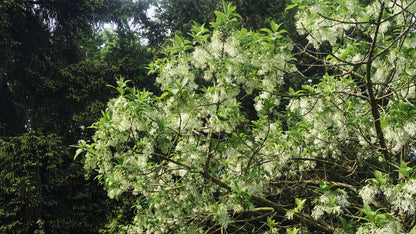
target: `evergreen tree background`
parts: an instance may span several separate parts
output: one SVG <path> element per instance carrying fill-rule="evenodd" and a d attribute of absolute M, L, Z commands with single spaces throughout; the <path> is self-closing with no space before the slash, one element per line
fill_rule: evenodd
<path fill-rule="evenodd" d="M 86 138 L 92 134 L 91 130 L 85 127 L 96 121 L 109 98 L 113 97 L 115 92 L 106 85 L 115 83 L 115 77 L 122 76 L 133 81 L 138 86 L 151 88 L 152 83 L 151 78 L 143 78 L 146 74 L 145 68 L 151 59 L 151 51 L 141 45 L 138 34 L 130 29 L 128 19 L 132 25 L 139 25 L 146 20 L 146 11 L 148 3 L 141 1 L 136 2 L 111 0 L 105 1 L 88 0 L 42 1 L 21 1 L 7 0 L 0 3 L 0 48 L 0 145 L 0 233 L 94 233 L 104 229 L 106 224 L 119 216 L 119 210 L 125 210 L 123 202 L 110 200 L 102 188 L 93 177 L 86 180 L 81 162 L 73 160 L 74 150 L 70 145 L 75 144 L 79 138 Z M 103 23 L 112 23 L 118 27 L 114 32 L 102 31 Z"/>

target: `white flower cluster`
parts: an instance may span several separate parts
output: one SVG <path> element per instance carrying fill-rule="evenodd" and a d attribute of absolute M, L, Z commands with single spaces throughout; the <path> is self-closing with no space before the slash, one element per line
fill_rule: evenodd
<path fill-rule="evenodd" d="M 323 1 L 316 1 L 307 9 L 309 10 L 300 11 L 297 15 L 296 27 L 301 34 L 307 34 L 307 40 L 317 48 L 319 48 L 323 42 L 328 41 L 331 45 L 335 45 L 337 41 L 337 38 L 341 38 L 352 26 L 353 24 L 347 22 L 357 22 L 357 18 L 362 18 L 361 14 L 365 14 L 361 8 L 360 10 L 360 3 L 356 0 L 347 0 L 344 5 L 338 4 L 338 8 L 335 12 L 330 8 L 331 6 Z M 329 21 L 325 18 L 341 19 L 345 23 Z"/>
<path fill-rule="evenodd" d="M 356 86 L 352 79 L 335 79 L 327 75 L 318 85 L 310 86 L 312 90 L 311 96 L 302 97 L 297 99 L 292 99 L 288 107 L 290 111 L 301 116 L 304 128 L 294 128 L 293 131 L 300 131 L 302 136 L 296 135 L 299 139 L 293 139 L 293 145 L 299 145 L 299 141 L 304 142 L 305 147 L 299 152 L 299 147 L 292 147 L 292 155 L 298 155 L 304 158 L 316 158 L 320 157 L 325 158 L 329 155 L 333 158 L 337 158 L 341 157 L 343 153 L 339 146 L 339 141 L 349 145 L 359 141 L 360 147 L 368 147 L 374 140 L 376 135 L 372 121 L 371 116 L 368 112 L 369 104 L 364 100 L 358 97 L 361 92 Z M 356 155 L 361 158 L 365 158 L 371 156 L 371 154 Z M 305 168 L 309 168 L 314 165 L 309 161 L 309 165 L 301 166 Z M 299 123 L 296 123 L 299 127 Z"/>
<path fill-rule="evenodd" d="M 197 89 L 198 85 L 195 82 L 195 75 L 190 72 L 190 65 L 187 58 L 182 58 L 175 61 L 168 62 L 162 69 L 160 75 L 155 79 L 161 86 L 162 90 L 167 90 L 167 88 L 176 86 L 177 82 L 180 82 L 182 86 L 192 89 Z M 185 57 L 190 57 L 189 55 Z"/>
<path fill-rule="evenodd" d="M 376 183 L 371 183 L 363 187 L 359 192 L 359 194 L 363 200 L 364 203 L 372 204 L 374 202 L 380 202 L 379 199 L 384 200 L 380 196 L 384 196 L 387 201 L 391 204 L 391 214 L 395 211 L 400 211 L 404 213 L 409 216 L 416 214 L 416 179 L 412 178 L 399 183 L 395 185 L 390 184 L 390 183 L 382 185 L 381 186 Z M 378 201 L 375 197 L 379 197 Z"/>
<path fill-rule="evenodd" d="M 193 57 L 192 63 L 195 67 L 201 69 L 205 69 L 207 65 L 207 63 L 211 56 L 205 49 L 201 47 L 197 47 L 192 54 L 192 59 Z"/>
<path fill-rule="evenodd" d="M 339 189 L 336 191 L 328 192 L 323 194 L 317 199 L 314 201 L 318 204 L 314 206 L 314 207 L 312 211 L 312 217 L 317 220 L 323 217 L 325 214 L 338 216 L 342 214 L 343 214 L 343 209 L 349 207 L 350 203 L 347 199 L 348 199 L 348 196 L 345 191 Z"/>
<path fill-rule="evenodd" d="M 332 10 L 333 6 L 322 1 L 318 1 L 308 2 L 312 5 L 306 10 L 299 11 L 297 18 L 297 28 L 300 33 L 306 34 L 309 41 L 318 48 L 324 41 L 328 41 L 333 47 L 333 52 L 337 57 L 337 59 L 332 59 L 331 62 L 348 68 L 343 72 L 348 72 L 354 68 L 344 63 L 346 62 L 362 66 L 368 58 L 366 54 L 365 55 L 359 46 L 368 42 L 359 37 L 350 37 L 348 34 L 350 26 L 359 31 L 366 31 L 370 36 L 374 35 L 375 25 L 371 24 L 364 24 L 361 22 L 376 21 L 382 10 L 385 13 L 379 26 L 378 36 L 377 40 L 382 48 L 391 48 L 375 58 L 372 65 L 376 71 L 373 77 L 375 83 L 383 83 L 390 79 L 390 87 L 394 89 L 401 87 L 406 81 L 400 78 L 405 74 L 414 75 L 415 71 L 415 57 L 402 52 L 415 47 L 416 42 L 414 30 L 410 29 L 403 41 L 403 47 L 391 47 L 391 37 L 386 37 L 394 22 L 398 28 L 403 28 L 403 33 L 407 30 L 412 27 L 412 21 L 408 20 L 413 17 L 411 9 L 416 9 L 416 3 L 412 1 L 375 1 L 363 8 L 357 0 L 349 0 L 337 5 L 337 11 Z M 376 90 L 382 86 L 376 85 Z M 384 3 L 384 8 L 380 5 Z M 384 20 L 384 16 L 389 20 Z"/>
<path fill-rule="evenodd" d="M 414 179 L 410 179 L 408 180 L 402 184 L 397 185 L 393 188 L 391 192 L 387 193 L 386 196 L 388 198 L 392 205 L 394 210 L 399 210 L 405 213 L 410 216 L 416 214 L 416 180 Z"/>
<path fill-rule="evenodd" d="M 375 196 L 379 193 L 379 189 L 377 189 L 372 186 L 366 185 L 368 186 L 364 186 L 359 192 L 359 194 L 365 203 L 372 203 L 374 200 Z"/>
<path fill-rule="evenodd" d="M 367 223 L 359 227 L 356 232 L 358 234 L 366 234 L 370 233 L 379 234 L 395 234 L 400 233 L 399 231 L 397 222 L 393 221 L 390 221 L 382 227 L 377 226 L 373 224 Z"/>
<path fill-rule="evenodd" d="M 401 126 L 388 126 L 384 129 L 385 133 L 385 137 L 388 142 L 390 143 L 390 147 L 393 153 L 395 153 L 399 152 L 404 145 L 408 143 L 410 139 L 414 139 L 416 136 L 416 123 L 414 122 L 408 122 Z"/>

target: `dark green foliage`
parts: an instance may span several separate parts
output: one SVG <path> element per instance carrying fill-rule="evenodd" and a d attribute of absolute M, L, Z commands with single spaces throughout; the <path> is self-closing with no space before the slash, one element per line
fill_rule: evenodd
<path fill-rule="evenodd" d="M 129 27 L 127 22 L 139 23 L 146 20 L 144 13 L 148 4 L 143 1 L 112 0 L 100 1 L 96 0 L 28 1 L 5 0 L 0 3 L 0 66 L 0 219 L 0 233 L 32 233 L 36 231 L 44 231 L 48 233 L 95 233 L 104 228 L 107 222 L 118 215 L 118 209 L 124 206 L 115 201 L 110 200 L 93 176 L 85 181 L 82 163 L 73 160 L 74 149 L 69 146 L 81 138 L 88 138 L 92 132 L 87 127 L 98 119 L 108 100 L 117 93 L 106 85 L 115 83 L 115 78 L 121 76 L 133 81 L 135 85 L 152 89 L 153 80 L 146 78 L 145 66 L 150 61 L 151 51 L 141 46 L 139 38 Z M 97 30 L 104 22 L 112 22 L 119 26 L 117 31 L 102 34 Z"/>
<path fill-rule="evenodd" d="M 97 192 L 101 189 L 91 181 L 84 182 L 78 178 L 79 165 L 70 162 L 71 153 L 63 143 L 61 138 L 54 134 L 44 136 L 34 132 L 30 132 L 17 137 L 6 138 L 0 141 L 0 165 L 2 169 L 0 173 L 0 205 L 0 232 L 27 233 L 32 233 L 36 231 L 44 231 L 48 233 L 87 233 L 96 232 L 107 219 L 106 215 L 111 208 L 112 202 L 103 202 L 104 196 Z"/>
<path fill-rule="evenodd" d="M 210 22 L 215 19 L 214 10 L 216 9 L 219 2 L 218 0 L 161 0 L 159 6 L 157 18 L 158 22 L 159 32 L 162 33 L 162 36 L 166 36 L 170 32 L 180 32 L 184 34 L 189 31 L 192 27 L 192 21 L 201 24 Z"/>
<path fill-rule="evenodd" d="M 237 7 L 237 10 L 242 17 L 243 25 L 247 28 L 255 30 L 256 29 L 266 28 L 270 27 L 270 21 L 278 22 L 283 24 L 283 28 L 289 31 L 294 32 L 294 22 L 293 17 L 294 15 L 292 11 L 285 11 L 285 8 L 292 2 L 289 0 L 276 0 L 272 1 L 268 0 L 234 0 L 230 1 Z"/>
<path fill-rule="evenodd" d="M 37 136 L 32 133 L 28 133 L 19 137 L 15 137 L 0 141 L 0 163 L 2 169 L 0 173 L 2 179 L 0 182 L 0 200 L 1 198 L 0 219 L 1 224 L 0 229 L 2 233 L 9 231 L 17 232 L 21 233 L 26 232 L 34 232 L 38 227 L 36 223 L 38 219 L 44 219 L 44 211 L 53 205 L 47 197 L 57 193 L 57 188 L 64 182 L 59 174 L 59 165 L 61 165 L 63 160 L 61 156 L 63 148 L 61 145 L 61 140 L 56 138 L 56 136 L 43 137 Z"/>
<path fill-rule="evenodd" d="M 192 27 L 193 23 L 204 24 L 211 22 L 215 19 L 214 10 L 223 11 L 223 0 L 210 0 L 206 1 L 200 0 L 160 0 L 157 10 L 156 21 L 148 23 L 148 31 L 146 35 L 153 39 L 154 44 L 161 43 L 161 40 L 173 32 L 186 36 Z M 296 37 L 296 31 L 294 25 L 294 16 L 295 10 L 285 11 L 285 9 L 292 1 L 286 0 L 281 1 L 277 0 L 231 0 L 230 2 L 237 7 L 237 11 L 242 17 L 241 21 L 243 26 L 248 29 L 257 30 L 262 28 L 269 27 L 271 21 L 283 23 L 283 28 L 289 31 L 290 35 Z"/>
<path fill-rule="evenodd" d="M 63 156 L 69 153 L 62 144 L 62 140 L 55 135 L 41 136 L 32 132 L 16 137 L 8 138 L 4 140 L 0 141 L 1 174 L 0 189 L 1 208 L 0 221 L 2 225 L 0 229 L 1 232 L 11 231 L 20 233 L 27 232 L 33 232 L 40 228 L 45 228 L 45 226 L 41 227 L 37 222 L 45 222 L 49 226 L 51 221 L 54 216 L 45 211 L 56 209 L 56 199 L 54 199 L 59 193 L 59 188 L 65 186 L 65 179 L 62 173 Z"/>
<path fill-rule="evenodd" d="M 21 118 L 15 119 L 6 125 L 13 129 L 2 128 L 8 133 L 18 134 L 17 130 L 24 132 L 24 126 L 29 124 L 32 129 L 40 128 L 48 132 L 56 132 L 57 128 L 51 121 L 62 125 L 71 126 L 64 118 L 72 118 L 71 113 L 64 109 L 72 104 L 66 102 L 72 86 L 66 79 L 69 72 L 79 69 L 84 65 L 91 70 L 91 64 L 83 61 L 93 62 L 96 69 L 106 73 L 104 77 L 97 76 L 93 79 L 105 79 L 100 87 L 105 87 L 106 83 L 111 83 L 115 75 L 124 75 L 131 79 L 141 76 L 135 72 L 143 68 L 143 64 L 147 63 L 147 56 L 141 52 L 137 53 L 140 48 L 137 37 L 130 35 L 127 29 L 117 34 L 127 42 L 113 43 L 120 48 L 125 48 L 122 52 L 129 51 L 130 55 L 126 53 L 118 53 L 102 62 L 102 57 L 94 57 L 94 53 L 99 52 L 102 45 L 94 42 L 97 38 L 94 28 L 96 24 L 112 21 L 117 22 L 121 27 L 128 17 L 139 22 L 147 5 L 141 2 L 136 4 L 129 1 L 96 1 L 78 0 L 76 1 L 39 1 L 38 5 L 33 2 L 25 1 L 20 2 L 8 1 L 0 6 L 2 38 L 5 38 L 4 45 L 0 49 L 1 53 L 10 56 L 2 57 L 3 61 L 0 65 L 0 96 L 2 101 L 7 108 L 0 112 L 0 118 L 10 122 L 9 116 L 16 113 Z M 129 56 L 134 53 L 136 57 Z M 67 128 L 62 131 L 67 133 Z M 135 64 L 130 61 L 135 60 Z"/>

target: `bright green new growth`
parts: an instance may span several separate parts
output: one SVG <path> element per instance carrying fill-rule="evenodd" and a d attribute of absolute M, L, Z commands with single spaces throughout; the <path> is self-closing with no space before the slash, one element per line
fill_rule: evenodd
<path fill-rule="evenodd" d="M 150 64 L 151 72 L 158 74 L 157 82 L 163 92 L 161 96 L 127 87 L 127 81 L 118 81 L 120 96 L 110 102 L 100 121 L 93 125 L 96 130 L 92 143 L 80 142 L 79 147 L 86 152 L 85 168 L 98 171 L 100 181 L 104 183 L 110 197 L 116 197 L 125 192 L 137 194 L 136 217 L 127 232 L 214 232 L 223 230 L 249 232 L 278 232 L 280 228 L 287 228 L 288 233 L 302 231 L 391 233 L 411 230 L 416 212 L 416 179 L 413 171 L 415 143 L 415 50 L 416 39 L 413 29 L 416 9 L 415 2 L 399 1 L 375 1 L 367 5 L 354 1 L 295 1 L 299 9 L 297 27 L 316 48 L 327 47 L 324 57 L 306 45 L 301 52 L 312 57 L 328 71 L 316 84 L 304 85 L 302 90 L 284 89 L 284 76 L 297 73 L 292 55 L 293 45 L 276 23 L 258 33 L 239 28 L 238 15 L 232 5 L 224 3 L 224 12 L 215 12 L 217 19 L 211 23 L 211 29 L 196 25 L 190 33 L 192 42 L 176 35 L 165 49 L 166 57 Z"/>

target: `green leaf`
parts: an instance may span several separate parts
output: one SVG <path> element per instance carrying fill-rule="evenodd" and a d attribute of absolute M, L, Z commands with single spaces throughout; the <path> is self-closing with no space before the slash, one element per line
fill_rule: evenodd
<path fill-rule="evenodd" d="M 224 23 L 226 21 L 226 17 L 224 13 L 219 11 L 214 11 L 215 14 L 217 18 L 217 22 L 220 23 Z"/>
<path fill-rule="evenodd" d="M 169 95 L 169 92 L 165 92 L 161 94 L 159 98 L 160 100 L 165 98 L 165 97 Z"/>
<path fill-rule="evenodd" d="M 396 165 L 392 163 L 389 163 L 396 168 L 398 169 L 396 170 L 395 171 L 408 178 L 412 177 L 411 176 L 412 171 L 413 173 L 413 169 L 412 167 L 408 167 L 408 165 L 404 162 L 402 161 L 400 165 L 401 166 Z"/>
<path fill-rule="evenodd" d="M 285 11 L 287 11 L 294 8 L 298 6 L 298 4 L 290 4 L 292 5 L 288 5 L 285 9 Z"/>
<path fill-rule="evenodd" d="M 264 28 L 260 29 L 260 30 L 265 32 L 269 34 L 270 36 L 273 32 L 269 29 L 267 28 Z"/>
<path fill-rule="evenodd" d="M 276 224 L 275 220 L 274 220 L 269 217 L 267 217 L 267 226 L 271 229 L 275 227 L 276 225 Z"/>
<path fill-rule="evenodd" d="M 286 230 L 287 234 L 296 234 L 301 230 L 297 228 L 292 228 L 294 229 L 288 229 Z"/>
<path fill-rule="evenodd" d="M 385 120 L 381 121 L 380 125 L 382 129 L 384 129 L 388 126 L 389 122 L 386 118 Z"/>
<path fill-rule="evenodd" d="M 384 40 L 387 41 L 393 37 L 390 35 L 388 35 L 384 37 Z"/>
<path fill-rule="evenodd" d="M 81 148 L 80 148 L 76 150 L 76 154 L 74 156 L 73 160 L 77 160 L 75 159 L 85 150 Z"/>
<path fill-rule="evenodd" d="M 351 232 L 352 227 L 353 227 L 352 223 L 348 222 L 345 218 L 341 217 L 339 217 L 340 220 L 342 225 L 342 229 L 348 233 Z"/>
<path fill-rule="evenodd" d="M 306 199 L 300 199 L 296 198 L 295 201 L 295 202 L 297 206 L 295 209 L 295 212 L 300 212 L 304 207 L 304 205 L 306 201 Z"/>
<path fill-rule="evenodd" d="M 307 85 L 302 85 L 301 87 L 306 91 L 309 93 L 313 93 L 314 89 L 313 86 Z"/>
<path fill-rule="evenodd" d="M 281 25 L 282 24 L 277 25 L 274 21 L 271 21 L 270 23 L 272 31 L 274 32 L 278 32 L 277 31 Z"/>
<path fill-rule="evenodd" d="M 366 214 L 366 216 L 371 217 L 375 216 L 374 215 L 374 213 L 371 208 L 367 203 L 364 203 L 363 205 L 363 209 L 361 209 L 362 212 Z"/>

